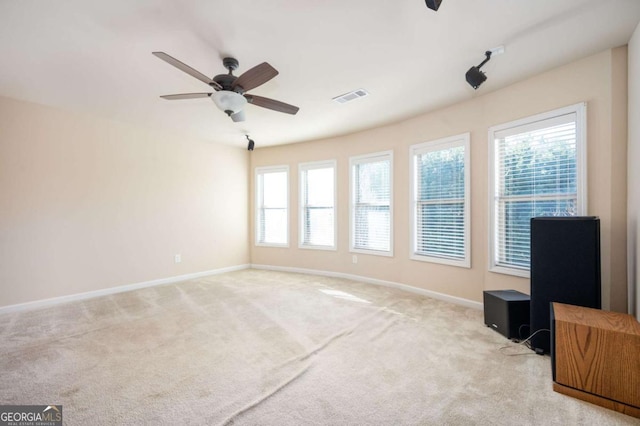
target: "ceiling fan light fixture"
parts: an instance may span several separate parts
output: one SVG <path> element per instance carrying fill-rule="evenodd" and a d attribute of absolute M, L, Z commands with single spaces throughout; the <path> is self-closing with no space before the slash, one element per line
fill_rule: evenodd
<path fill-rule="evenodd" d="M 239 112 L 240 112 L 247 103 L 247 101 L 245 97 L 236 92 L 225 90 L 221 90 L 214 93 L 211 97 L 218 108 L 226 113 L 230 116 Z"/>
<path fill-rule="evenodd" d="M 246 111 L 242 110 L 230 115 L 230 119 L 231 118 L 233 122 L 241 122 L 245 121 L 245 112 Z"/>

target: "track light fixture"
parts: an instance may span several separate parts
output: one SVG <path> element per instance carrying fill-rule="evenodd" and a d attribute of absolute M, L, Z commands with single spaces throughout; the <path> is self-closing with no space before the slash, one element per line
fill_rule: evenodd
<path fill-rule="evenodd" d="M 485 51 L 486 58 L 477 66 L 473 66 L 467 71 L 466 76 L 466 81 L 476 90 L 487 78 L 484 72 L 480 71 L 481 67 L 490 60 L 493 51 Z"/>
<path fill-rule="evenodd" d="M 442 2 L 442 0 L 425 0 L 427 7 L 435 11 L 437 11 L 440 6 Z"/>
<path fill-rule="evenodd" d="M 247 147 L 248 151 L 252 151 L 254 150 L 255 142 L 251 139 L 250 139 L 248 135 L 245 135 L 248 141 L 248 145 Z"/>

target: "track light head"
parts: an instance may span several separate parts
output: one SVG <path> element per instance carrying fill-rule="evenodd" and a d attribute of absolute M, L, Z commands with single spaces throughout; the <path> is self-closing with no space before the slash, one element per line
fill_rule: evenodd
<path fill-rule="evenodd" d="M 477 66 L 472 66 L 467 72 L 465 76 L 468 83 L 476 90 L 487 78 L 486 74 L 479 69 L 490 60 L 492 51 L 485 51 L 486 58 Z"/>
<path fill-rule="evenodd" d="M 254 150 L 255 142 L 251 139 L 250 139 L 248 135 L 245 135 L 248 141 L 248 145 L 247 147 L 248 151 L 252 151 Z"/>
<path fill-rule="evenodd" d="M 442 0 L 425 0 L 427 7 L 435 11 L 437 11 L 440 6 L 442 2 Z"/>

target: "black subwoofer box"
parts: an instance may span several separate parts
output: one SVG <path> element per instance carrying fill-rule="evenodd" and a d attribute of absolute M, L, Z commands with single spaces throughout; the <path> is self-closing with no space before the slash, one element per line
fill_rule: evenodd
<path fill-rule="evenodd" d="M 486 325 L 491 328 L 510 339 L 521 339 L 527 337 L 529 328 L 521 326 L 529 324 L 530 316 L 530 296 L 514 290 L 483 291 L 484 311 L 484 320 Z M 521 337 L 521 330 L 523 334 Z"/>
<path fill-rule="evenodd" d="M 601 308 L 600 232 L 600 223 L 598 217 L 579 217 L 536 217 L 531 219 L 531 317 L 530 321 L 532 334 L 539 330 L 544 330 L 532 337 L 531 342 L 532 348 L 545 353 L 550 353 L 550 314 L 550 303 L 556 302 L 598 309 Z"/>

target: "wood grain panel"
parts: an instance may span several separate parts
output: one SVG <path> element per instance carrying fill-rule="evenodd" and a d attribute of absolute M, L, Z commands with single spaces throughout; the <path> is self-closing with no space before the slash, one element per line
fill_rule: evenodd
<path fill-rule="evenodd" d="M 630 315 L 562 304 L 554 302 L 556 382 L 561 385 L 640 409 L 640 324 Z"/>
<path fill-rule="evenodd" d="M 582 391 L 556 383 L 553 384 L 554 391 L 591 403 L 635 417 L 640 418 L 640 408 L 635 407 L 620 403 L 589 393 Z"/>

